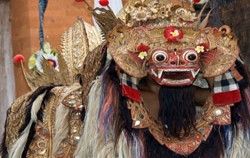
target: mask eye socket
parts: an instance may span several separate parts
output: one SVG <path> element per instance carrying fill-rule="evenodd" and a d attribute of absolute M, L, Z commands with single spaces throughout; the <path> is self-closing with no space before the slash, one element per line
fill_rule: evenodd
<path fill-rule="evenodd" d="M 155 63 L 159 63 L 164 62 L 168 59 L 168 56 L 166 52 L 162 51 L 157 51 L 153 54 L 152 58 Z"/>
<path fill-rule="evenodd" d="M 186 61 L 191 62 L 196 62 L 198 59 L 198 54 L 193 50 L 189 50 L 185 52 L 184 51 L 183 57 Z"/>

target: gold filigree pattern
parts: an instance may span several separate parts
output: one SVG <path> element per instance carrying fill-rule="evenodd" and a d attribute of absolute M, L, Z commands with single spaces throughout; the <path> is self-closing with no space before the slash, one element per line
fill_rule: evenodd
<path fill-rule="evenodd" d="M 90 52 L 94 50 L 97 47 L 103 42 L 102 35 L 102 34 L 101 30 L 100 30 L 89 24 L 85 22 L 84 25 L 85 25 L 85 29 L 87 33 L 87 36 L 89 44 L 89 50 Z"/>
<path fill-rule="evenodd" d="M 204 109 L 202 115 L 203 119 L 214 124 L 221 125 L 227 125 L 231 124 L 231 112 L 230 107 L 234 105 L 232 104 L 233 105 L 217 106 L 213 106 L 213 102 L 212 98 L 208 98 L 206 103 L 205 104 L 203 108 Z"/>
<path fill-rule="evenodd" d="M 47 60 L 43 59 L 41 62 L 42 72 L 41 72 L 36 69 L 31 70 L 30 72 L 25 72 L 24 70 L 25 76 L 26 74 L 27 81 L 31 89 L 34 89 L 41 86 L 60 85 L 70 85 L 71 81 L 70 83 L 69 71 L 68 68 L 64 59 L 60 53 L 58 53 L 58 64 L 60 69 L 59 71 L 54 68 Z"/>
<path fill-rule="evenodd" d="M 85 58 L 89 59 L 85 61 L 83 65 L 82 75 L 83 85 L 82 84 L 83 89 L 81 90 L 83 90 L 82 95 L 83 93 L 83 103 L 86 108 L 88 101 L 88 97 L 87 97 L 91 86 L 101 65 L 101 60 L 103 56 L 105 51 L 106 51 L 106 44 L 104 41 L 103 43 L 88 54 L 87 53 L 87 57 Z"/>
<path fill-rule="evenodd" d="M 77 147 L 77 145 L 81 137 L 82 133 L 82 126 L 84 125 L 82 120 L 81 117 L 81 108 L 77 109 L 76 111 L 76 109 L 71 112 L 70 121 L 70 129 L 68 137 L 62 142 L 59 149 L 58 149 L 56 157 L 59 158 L 64 158 L 73 157 L 75 151 Z"/>
<path fill-rule="evenodd" d="M 78 75 L 82 74 L 83 86 L 84 87 L 83 91 L 84 105 L 87 105 L 87 98 L 88 92 L 97 72 L 100 68 L 101 62 L 100 62 L 102 57 L 104 44 L 101 44 L 103 40 L 102 39 L 100 30 L 97 29 L 89 24 L 84 23 L 80 18 L 75 25 L 71 27 L 68 31 L 63 34 L 62 39 L 62 53 L 68 65 L 71 78 L 72 85 L 74 80 Z"/>
<path fill-rule="evenodd" d="M 42 112 L 43 116 L 42 120 L 38 120 L 35 126 L 35 134 L 31 143 L 26 157 L 31 158 L 41 158 L 52 157 L 52 147 L 53 143 L 52 140 L 54 135 L 55 117 L 56 109 L 59 105 L 61 100 L 59 99 L 61 98 L 63 93 L 64 87 L 56 87 L 51 90 L 51 94 Z"/>
<path fill-rule="evenodd" d="M 182 139 L 176 138 L 172 136 L 165 136 L 161 123 L 157 122 L 150 118 L 149 114 L 145 108 L 142 103 L 134 102 L 129 99 L 127 103 L 128 107 L 131 111 L 131 117 L 133 121 L 133 128 L 137 128 L 139 129 L 144 128 L 148 128 L 149 131 L 160 144 L 164 145 L 176 153 L 183 155 L 188 155 L 195 151 L 200 145 L 202 141 L 206 141 L 213 127 L 213 124 L 227 125 L 231 123 L 230 114 L 230 105 L 223 106 L 217 107 L 213 105 L 211 96 L 210 96 L 204 106 L 201 110 L 197 110 L 196 119 L 196 127 L 192 129 L 188 136 L 183 136 Z"/>
<path fill-rule="evenodd" d="M 141 29 L 134 29 L 127 27 L 123 25 L 118 25 L 113 31 L 113 32 L 109 34 L 109 39 L 108 37 L 109 45 L 108 50 L 112 57 L 116 62 L 120 68 L 128 74 L 134 77 L 145 77 L 147 74 L 146 70 L 142 63 L 139 63 L 131 57 L 131 52 L 137 52 L 136 48 L 142 43 L 145 45 L 150 45 L 151 40 L 148 35 L 148 31 Z"/>
<path fill-rule="evenodd" d="M 22 126 L 25 121 L 26 112 L 28 103 L 29 103 L 29 99 L 32 93 L 33 92 L 30 92 L 22 96 L 15 100 L 15 101 L 8 110 L 6 124 L 6 145 L 8 149 L 14 144 L 19 136 L 19 130 Z"/>
<path fill-rule="evenodd" d="M 69 133 L 68 137 L 64 140 L 62 142 L 57 152 L 56 153 L 56 157 L 60 158 L 65 157 L 65 158 L 69 157 L 73 157 L 74 153 L 75 150 L 82 134 L 81 128 L 82 130 L 83 122 L 81 116 L 82 111 L 83 109 L 82 90 L 80 85 L 79 84 L 75 84 L 71 87 L 67 87 L 63 90 L 68 93 L 67 96 L 63 96 L 62 104 L 66 105 L 65 106 L 70 108 L 71 110 L 69 122 Z"/>
<path fill-rule="evenodd" d="M 224 73 L 232 67 L 237 59 L 239 55 L 240 51 L 238 44 L 238 40 L 235 35 L 231 33 L 227 34 L 222 34 L 224 33 L 217 29 L 207 28 L 203 30 L 202 29 L 200 36 L 202 36 L 206 37 L 210 44 L 210 48 L 214 48 L 213 55 L 211 52 L 204 60 L 209 63 L 207 64 L 203 64 L 204 68 L 203 77 L 207 78 L 208 77 L 214 77 L 216 76 Z"/>
<path fill-rule="evenodd" d="M 83 70 L 83 64 L 85 61 L 87 55 L 102 43 L 102 39 L 100 30 L 99 30 L 87 23 L 83 22 L 83 20 L 79 18 L 77 22 L 66 32 L 62 35 L 61 48 L 62 46 L 62 54 L 65 60 L 69 70 L 69 75 L 71 82 L 69 83 L 73 84 L 77 77 L 77 76 L 81 74 Z"/>
<path fill-rule="evenodd" d="M 197 18 L 191 3 L 187 2 L 188 1 L 168 0 L 130 0 L 126 6 L 124 7 L 124 11 L 119 14 L 119 17 L 129 26 L 138 26 L 152 24 L 152 22 L 155 27 L 156 28 L 160 28 L 168 26 L 187 27 L 192 28 L 193 24 Z"/>
<path fill-rule="evenodd" d="M 74 83 L 77 76 L 77 75 L 81 74 L 82 69 L 82 65 L 84 61 L 86 56 L 89 52 L 89 45 L 86 31 L 84 23 L 80 18 L 69 30 L 62 35 L 62 54 L 68 66 L 69 72 L 69 76 L 72 84 L 73 83 Z"/>
<path fill-rule="evenodd" d="M 63 99 L 62 104 L 63 104 L 68 107 L 75 109 L 83 108 L 82 101 L 82 92 L 81 87 L 78 83 L 77 89 L 71 92 Z"/>
<path fill-rule="evenodd" d="M 65 106 L 70 109 L 69 124 L 69 130 L 68 137 L 61 143 L 59 148 L 56 153 L 55 157 L 61 158 L 64 157 L 64 158 L 73 157 L 76 148 L 79 140 L 82 134 L 81 128 L 82 130 L 83 122 L 81 116 L 81 112 L 83 107 L 82 104 L 81 89 L 79 85 L 75 85 L 67 87 L 57 87 L 52 89 L 50 97 L 43 111 L 43 116 L 42 120 L 38 120 L 37 124 L 35 126 L 35 130 L 36 132 L 30 145 L 27 155 L 27 157 L 32 158 L 38 157 L 39 158 L 52 157 L 53 145 L 53 138 L 56 132 L 55 129 L 55 118 L 56 110 L 61 103 L 65 103 Z M 70 102 L 71 104 L 65 101 L 72 101 L 73 97 L 75 100 L 75 102 Z"/>

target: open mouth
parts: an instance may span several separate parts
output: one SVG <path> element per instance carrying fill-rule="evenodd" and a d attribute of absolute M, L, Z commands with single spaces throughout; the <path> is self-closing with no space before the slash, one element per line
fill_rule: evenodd
<path fill-rule="evenodd" d="M 150 69 L 149 75 L 159 84 L 161 85 L 174 86 L 184 86 L 192 84 L 195 79 L 197 74 L 198 74 L 200 69 L 196 70 L 192 69 L 160 69 L 158 70 Z"/>

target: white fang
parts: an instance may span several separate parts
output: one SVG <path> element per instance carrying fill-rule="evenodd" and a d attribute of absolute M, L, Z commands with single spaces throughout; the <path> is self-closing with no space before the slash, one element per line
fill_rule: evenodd
<path fill-rule="evenodd" d="M 163 70 L 159 70 L 158 73 L 158 78 L 161 78 L 163 73 Z"/>
<path fill-rule="evenodd" d="M 198 71 L 191 70 L 191 73 L 193 77 L 194 79 L 198 73 L 199 73 L 200 69 L 196 70 Z"/>
<path fill-rule="evenodd" d="M 152 74 L 157 77 L 157 73 L 152 69 L 151 70 Z"/>

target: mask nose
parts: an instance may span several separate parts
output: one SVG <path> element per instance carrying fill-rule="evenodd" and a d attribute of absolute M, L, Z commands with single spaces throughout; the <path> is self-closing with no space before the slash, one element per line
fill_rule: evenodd
<path fill-rule="evenodd" d="M 176 54 L 176 56 L 175 54 L 173 58 L 171 58 L 170 63 L 170 65 L 175 65 L 180 66 L 181 65 L 185 65 L 185 61 L 183 59 L 182 60 L 180 56 Z"/>

